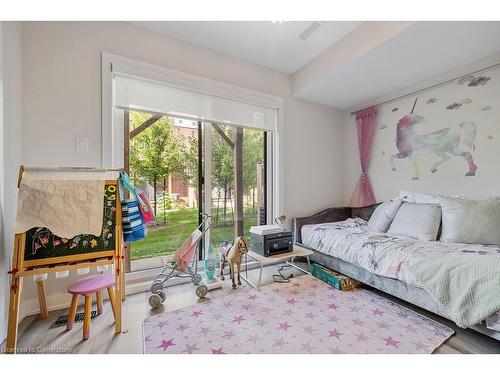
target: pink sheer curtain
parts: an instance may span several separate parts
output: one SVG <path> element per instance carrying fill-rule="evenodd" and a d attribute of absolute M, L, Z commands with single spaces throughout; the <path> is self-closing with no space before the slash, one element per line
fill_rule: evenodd
<path fill-rule="evenodd" d="M 360 159 L 362 172 L 351 199 L 351 207 L 362 207 L 371 205 L 376 203 L 376 202 L 371 183 L 367 174 L 368 167 L 371 156 L 373 141 L 377 124 L 377 119 L 378 107 L 374 106 L 369 108 L 356 112 L 356 120 Z"/>

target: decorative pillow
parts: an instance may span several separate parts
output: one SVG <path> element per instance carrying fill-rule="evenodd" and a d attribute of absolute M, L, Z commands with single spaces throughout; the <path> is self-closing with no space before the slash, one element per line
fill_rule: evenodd
<path fill-rule="evenodd" d="M 401 199 L 397 198 L 392 200 L 386 201 L 379 205 L 374 211 L 368 222 L 368 227 L 372 230 L 378 232 L 385 233 L 389 227 L 402 203 Z"/>
<path fill-rule="evenodd" d="M 442 209 L 442 228 L 441 241 L 448 242 L 454 242 L 474 244 L 495 245 L 500 245 L 500 198 L 492 198 L 481 200 L 475 200 L 442 196 L 438 196 Z"/>
<path fill-rule="evenodd" d="M 430 241 L 435 241 L 438 233 L 441 219 L 441 210 L 439 206 L 432 204 L 423 204 L 404 202 L 399 209 L 387 233 L 390 234 L 409 237 L 419 240 Z"/>
<path fill-rule="evenodd" d="M 430 195 L 419 193 L 404 191 L 400 191 L 400 198 L 405 202 L 415 203 L 430 204 L 438 205 L 439 203 L 437 196 Z"/>

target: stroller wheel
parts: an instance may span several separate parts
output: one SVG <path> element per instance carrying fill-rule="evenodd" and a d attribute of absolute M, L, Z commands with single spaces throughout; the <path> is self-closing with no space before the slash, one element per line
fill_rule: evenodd
<path fill-rule="evenodd" d="M 205 297 L 208 292 L 208 287 L 205 285 L 199 285 L 196 289 L 196 295 L 200 298 L 201 298 Z"/>
<path fill-rule="evenodd" d="M 199 285 L 202 279 L 201 275 L 198 274 L 194 274 L 191 278 L 192 283 L 197 286 L 198 285 Z"/>
<path fill-rule="evenodd" d="M 161 290 L 158 290 L 156 294 L 160 296 L 162 304 L 166 299 L 166 295 L 165 291 Z"/>
<path fill-rule="evenodd" d="M 156 281 L 151 285 L 150 290 L 152 294 L 157 294 L 158 291 L 163 289 L 163 284 L 161 282 L 157 281 Z"/>
<path fill-rule="evenodd" d="M 157 294 L 153 294 L 149 297 L 148 301 L 150 305 L 153 309 L 157 309 L 162 306 L 162 298 Z"/>

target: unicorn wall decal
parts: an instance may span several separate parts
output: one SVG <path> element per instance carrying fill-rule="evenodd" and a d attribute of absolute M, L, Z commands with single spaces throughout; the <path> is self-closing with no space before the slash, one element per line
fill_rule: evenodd
<path fill-rule="evenodd" d="M 391 156 L 390 160 L 392 171 L 397 170 L 394 163 L 395 159 L 403 159 L 408 158 L 413 162 L 414 173 L 413 180 L 419 180 L 420 173 L 417 162 L 417 154 L 432 153 L 441 158 L 431 167 L 431 173 L 436 173 L 439 166 L 447 161 L 453 156 L 459 156 L 464 158 L 468 164 L 468 170 L 464 176 L 475 176 L 477 166 L 474 162 L 471 152 L 475 150 L 476 126 L 474 122 L 468 121 L 462 122 L 455 128 L 444 128 L 431 133 L 421 135 L 415 133 L 414 128 L 415 125 L 424 121 L 424 118 L 414 113 L 415 108 L 418 98 L 416 98 L 411 112 L 400 119 L 397 124 L 396 135 L 396 145 L 399 152 Z"/>

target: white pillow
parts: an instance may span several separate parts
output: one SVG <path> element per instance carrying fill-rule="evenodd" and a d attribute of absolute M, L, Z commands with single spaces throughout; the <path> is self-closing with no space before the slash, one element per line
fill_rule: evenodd
<path fill-rule="evenodd" d="M 474 244 L 495 245 L 500 245 L 500 197 L 479 200 L 475 200 L 442 196 L 438 196 L 442 209 L 442 228 L 441 241 L 448 242 L 454 242 Z"/>
<path fill-rule="evenodd" d="M 424 204 L 404 202 L 399 209 L 387 233 L 400 236 L 403 236 L 425 241 L 435 241 L 438 233 L 441 220 L 441 209 L 439 206 L 432 204 Z"/>
<path fill-rule="evenodd" d="M 400 191 L 400 198 L 405 202 L 415 203 L 430 204 L 438 205 L 439 203 L 437 196 L 430 195 L 419 193 L 404 191 Z"/>
<path fill-rule="evenodd" d="M 380 204 L 374 211 L 368 222 L 368 227 L 372 230 L 377 232 L 384 233 L 387 231 L 395 216 L 402 202 L 400 198 L 397 198 L 392 200 L 386 201 Z"/>

